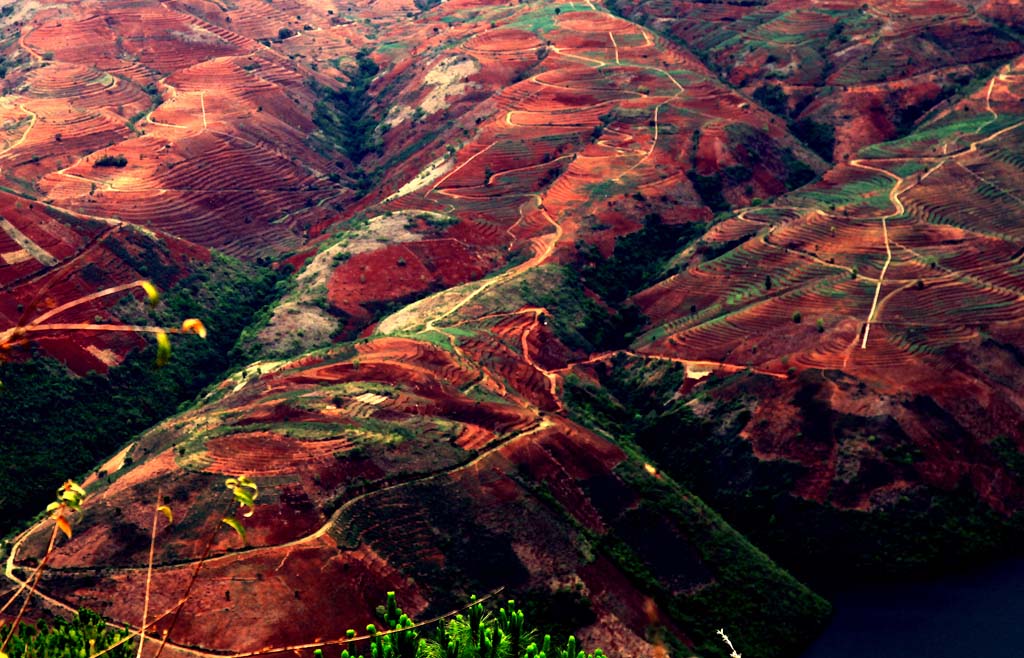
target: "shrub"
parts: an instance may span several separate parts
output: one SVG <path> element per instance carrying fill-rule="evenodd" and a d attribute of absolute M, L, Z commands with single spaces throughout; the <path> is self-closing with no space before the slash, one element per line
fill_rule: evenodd
<path fill-rule="evenodd" d="M 93 164 L 94 167 L 126 167 L 128 160 L 123 154 L 115 155 L 108 155 L 110 154 L 99 157 Z"/>
<path fill-rule="evenodd" d="M 328 643 L 346 646 L 340 653 L 341 658 L 354 658 L 357 654 L 351 652 L 357 643 L 368 643 L 372 658 L 414 658 L 418 656 L 447 656 L 463 658 L 498 656 L 505 658 L 538 658 L 542 656 L 572 658 L 603 658 L 600 648 L 589 654 L 579 647 L 575 638 L 571 635 L 564 644 L 553 643 L 550 635 L 546 635 L 538 642 L 534 640 L 538 632 L 526 625 L 523 611 L 511 600 L 495 614 L 486 613 L 481 602 L 474 597 L 470 605 L 441 619 L 415 624 L 397 605 L 394 592 L 388 592 L 385 606 L 379 606 L 377 612 L 387 630 L 379 632 L 374 624 L 367 625 L 367 634 L 356 638 L 355 630 L 347 630 L 345 639 Z M 428 637 L 421 637 L 419 630 L 440 620 L 437 632 Z M 314 650 L 315 658 L 322 658 L 327 654 L 320 648 Z"/>
<path fill-rule="evenodd" d="M 44 656 L 48 658 L 78 658 L 82 656 L 91 655 L 99 648 L 110 647 L 125 639 L 131 633 L 108 626 L 97 613 L 87 610 L 81 610 L 69 620 L 57 619 L 49 623 L 41 621 L 37 625 L 23 623 L 18 627 L 16 632 L 9 642 L 6 651 L 10 658 Z M 135 640 L 120 645 L 105 654 L 108 658 L 132 658 L 136 652 Z M 6 627 L 2 637 L 6 638 L 10 630 Z"/>

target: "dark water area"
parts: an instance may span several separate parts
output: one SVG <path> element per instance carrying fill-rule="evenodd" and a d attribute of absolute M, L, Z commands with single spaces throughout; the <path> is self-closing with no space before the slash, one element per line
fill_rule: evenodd
<path fill-rule="evenodd" d="M 834 617 L 830 626 L 801 658 L 962 658 L 966 656 L 982 656 L 986 658 L 1024 658 L 1024 559 L 1014 559 L 936 581 L 865 586 L 840 593 L 833 597 Z"/>

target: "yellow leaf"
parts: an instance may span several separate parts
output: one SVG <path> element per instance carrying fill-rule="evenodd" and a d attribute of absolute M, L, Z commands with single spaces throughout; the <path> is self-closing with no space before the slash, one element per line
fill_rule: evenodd
<path fill-rule="evenodd" d="M 144 291 L 146 292 L 148 300 L 151 305 L 155 306 L 159 300 L 159 293 L 156 287 L 150 281 L 142 281 L 140 284 Z"/>
<path fill-rule="evenodd" d="M 162 505 L 157 508 L 158 511 L 163 513 L 166 516 L 169 523 L 173 523 L 173 515 L 171 510 L 167 505 Z"/>
<path fill-rule="evenodd" d="M 171 352 L 171 344 L 168 336 L 165 331 L 159 331 L 156 335 L 157 349 L 156 365 L 159 367 L 167 364 L 170 358 Z"/>
<path fill-rule="evenodd" d="M 62 516 L 57 516 L 55 520 L 57 526 L 67 537 L 69 540 L 72 536 L 72 532 L 71 527 L 68 521 Z"/>
<path fill-rule="evenodd" d="M 78 494 L 79 496 L 84 497 L 86 494 L 85 490 L 79 485 L 73 481 L 69 480 L 63 485 L 63 489 L 67 491 L 72 491 Z"/>
<path fill-rule="evenodd" d="M 67 491 L 62 493 L 60 499 L 67 507 L 77 511 L 81 508 L 81 498 L 74 492 Z"/>
<path fill-rule="evenodd" d="M 182 333 L 193 333 L 204 339 L 207 337 L 207 331 L 202 321 L 196 318 L 189 318 L 184 320 L 181 327 Z"/>

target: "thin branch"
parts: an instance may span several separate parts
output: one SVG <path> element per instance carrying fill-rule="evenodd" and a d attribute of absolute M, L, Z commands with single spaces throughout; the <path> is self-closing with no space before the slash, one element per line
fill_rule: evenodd
<path fill-rule="evenodd" d="M 730 658 L 742 658 L 741 654 L 738 653 L 730 640 L 724 631 L 724 629 L 718 629 L 717 634 L 721 636 L 723 640 L 728 646 L 731 651 Z"/>
<path fill-rule="evenodd" d="M 143 280 L 139 280 L 128 284 L 124 284 L 104 289 L 98 292 L 80 297 L 61 305 L 42 314 L 26 324 L 26 327 L 31 326 L 38 325 L 55 316 L 65 311 L 75 307 L 101 298 L 136 288 L 142 285 Z"/>
<path fill-rule="evenodd" d="M 147 565 L 147 571 L 144 598 L 144 605 L 140 630 L 140 636 L 137 654 L 137 658 L 141 658 L 146 635 L 146 625 L 150 601 L 151 588 L 158 518 L 160 513 L 160 505 L 162 498 L 162 491 L 158 488 L 157 497 L 157 504 L 154 508 L 151 530 L 150 544 Z"/>
<path fill-rule="evenodd" d="M 28 591 L 16 617 L 12 623 L 9 631 L 2 644 L 0 644 L 0 655 L 7 655 L 3 652 L 12 638 L 16 629 L 23 617 L 32 596 L 35 592 L 43 570 L 49 558 L 53 551 L 57 537 L 58 527 L 55 521 L 47 550 L 32 576 L 32 583 Z M 6 609 L 7 605 L 3 607 Z"/>
<path fill-rule="evenodd" d="M 213 545 L 220 528 L 219 522 L 211 532 L 203 553 L 191 575 L 187 585 L 185 591 L 180 600 L 173 608 L 173 617 L 170 624 L 164 631 L 161 643 L 156 653 L 152 658 L 159 658 L 168 641 L 170 633 L 176 624 L 181 610 L 184 605 L 187 601 L 200 570 L 211 553 Z M 218 501 L 224 494 L 223 490 L 218 496 Z"/>

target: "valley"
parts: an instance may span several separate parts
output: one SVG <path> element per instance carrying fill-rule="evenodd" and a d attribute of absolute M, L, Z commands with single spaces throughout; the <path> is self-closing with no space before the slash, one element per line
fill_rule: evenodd
<path fill-rule="evenodd" d="M 53 422 L 53 443 L 35 457 L 31 483 L 0 496 L 6 530 L 28 520 L 62 478 L 91 471 L 88 505 L 71 541 L 61 542 L 42 572 L 34 612 L 85 606 L 131 628 L 140 624 L 152 506 L 167 503 L 176 517 L 155 546 L 152 610 L 172 610 L 193 577 L 185 607 L 156 624 L 174 655 L 262 655 L 277 647 L 312 645 L 366 625 L 389 590 L 415 619 L 440 614 L 497 588 L 530 605 L 545 627 L 616 655 L 729 655 L 716 630 L 724 627 L 744 656 L 796 656 L 822 631 L 830 611 L 820 591 L 865 579 L 906 578 L 1010 553 L 1022 534 L 1024 413 L 1023 330 L 1024 12 L 1015 5 L 949 0 L 702 2 L 328 2 L 317 0 L 85 0 L 75 3 L 12 2 L 0 36 L 5 71 L 0 116 L 0 330 L 52 312 L 63 322 L 143 323 L 202 316 L 216 342 L 197 348 L 182 337 L 166 370 L 147 368 L 153 349 L 135 334 L 55 333 L 3 354 L 5 457 L 15 475 L 36 430 Z M 7 546 L 6 580 L 16 588 L 43 558 L 52 527 L 45 519 L 15 533 Z M 258 481 L 262 495 L 244 537 L 214 532 L 230 501 L 222 481 L 242 473 Z M 63 306 L 94 291 L 146 278 L 169 293 L 164 306 L 147 316 L 139 298 Z M 91 410 L 94 399 L 129 412 L 113 436 L 71 439 L 117 414 Z M 69 405 L 66 422 L 46 419 L 52 405 Z"/>

